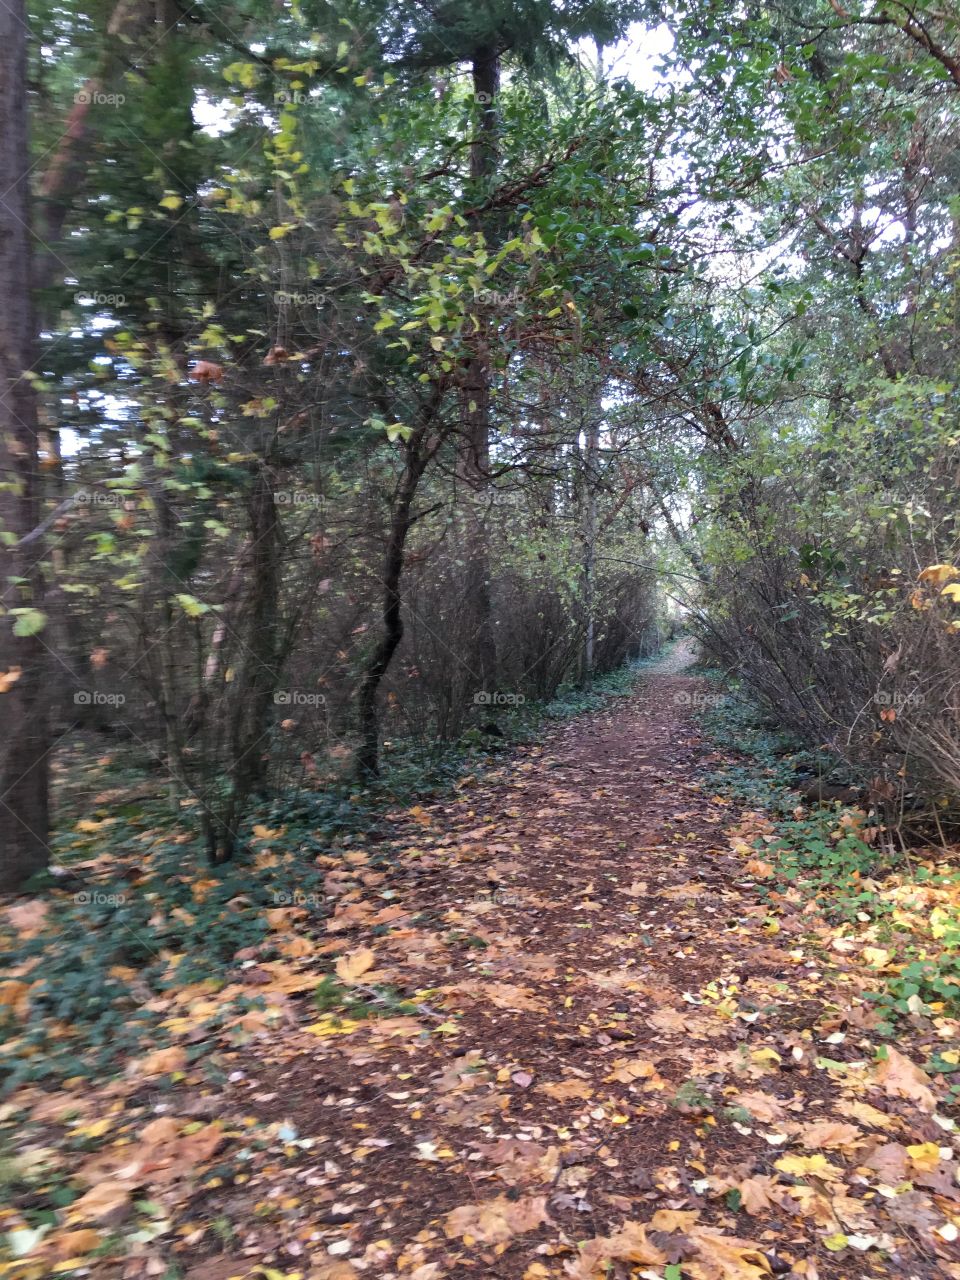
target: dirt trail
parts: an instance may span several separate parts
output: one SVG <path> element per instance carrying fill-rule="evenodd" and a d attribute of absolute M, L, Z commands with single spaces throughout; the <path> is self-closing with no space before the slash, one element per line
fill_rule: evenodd
<path fill-rule="evenodd" d="M 303 1007 L 301 1024 L 238 1051 L 218 1105 L 256 1125 L 282 1124 L 282 1142 L 251 1158 L 245 1179 L 206 1190 L 192 1206 L 191 1218 L 228 1218 L 238 1230 L 226 1257 L 214 1258 L 203 1243 L 190 1278 L 242 1275 L 255 1263 L 329 1277 L 588 1277 L 641 1275 L 689 1280 L 756 1280 L 768 1274 L 960 1276 L 950 1230 L 936 1236 L 958 1197 L 956 1178 L 938 1146 L 951 1140 L 931 1114 L 935 1098 L 904 1057 L 891 1070 L 873 1064 L 873 1015 L 861 1005 L 855 971 L 825 974 L 811 925 L 796 905 L 782 903 L 775 921 L 757 889 L 758 867 L 731 848 L 730 827 L 741 818 L 704 788 L 712 754 L 699 736 L 690 706 L 703 683 L 687 673 L 692 651 L 682 644 L 645 679 L 637 695 L 553 729 L 542 745 L 525 749 L 480 783 L 467 778 L 451 801 L 396 815 L 389 873 L 359 853 L 348 871 L 332 860 L 327 889 L 338 898 L 323 949 L 370 965 L 355 989 L 414 1003 L 380 1018 L 343 1022 Z M 912 1190 L 893 1221 L 886 1190 L 909 1177 Z M 920 1168 L 910 1166 L 909 1144 L 927 1144 Z M 744 834 L 763 830 L 762 819 L 747 817 Z"/>

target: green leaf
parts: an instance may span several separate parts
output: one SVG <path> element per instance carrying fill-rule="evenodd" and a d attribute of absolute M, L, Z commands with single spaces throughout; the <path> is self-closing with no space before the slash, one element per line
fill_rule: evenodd
<path fill-rule="evenodd" d="M 187 615 L 194 618 L 202 615 L 209 611 L 210 606 L 191 595 L 184 593 L 178 593 L 175 598 Z"/>
<path fill-rule="evenodd" d="M 46 615 L 41 610 L 26 608 L 28 609 L 15 609 L 11 611 L 16 619 L 13 628 L 14 634 L 19 637 L 28 637 L 36 634 L 43 630 L 48 620 Z"/>

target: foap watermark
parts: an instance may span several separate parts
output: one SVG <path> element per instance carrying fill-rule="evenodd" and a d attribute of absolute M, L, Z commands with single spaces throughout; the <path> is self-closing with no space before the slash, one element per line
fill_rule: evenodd
<path fill-rule="evenodd" d="M 299 90 L 278 90 L 274 95 L 274 102 L 278 105 L 302 105 L 309 101 L 309 95 Z"/>
<path fill-rule="evenodd" d="M 479 304 L 502 310 L 513 310 L 519 307 L 521 302 L 521 295 L 519 289 L 515 288 L 508 291 L 500 291 L 488 288 L 475 289 L 473 296 L 475 301 Z"/>
<path fill-rule="evenodd" d="M 478 903 L 507 907 L 518 906 L 522 905 L 522 901 L 518 894 L 509 889 L 498 888 L 485 892 L 478 892 L 473 900 Z"/>
<path fill-rule="evenodd" d="M 274 493 L 275 502 L 280 506 L 303 507 L 319 507 L 321 503 L 320 496 L 312 491 L 296 490 L 279 490 Z"/>
<path fill-rule="evenodd" d="M 274 292 L 273 299 L 276 305 L 320 306 L 326 301 L 324 292 L 315 291 L 278 290 Z"/>
<path fill-rule="evenodd" d="M 924 695 L 918 692 L 904 693 L 880 690 L 873 695 L 873 703 L 885 707 L 892 707 L 896 709 L 911 708 L 922 706 L 926 700 Z"/>
<path fill-rule="evenodd" d="M 708 693 L 697 691 L 678 691 L 673 698 L 673 705 L 694 708 L 718 708 L 727 704 L 729 700 L 727 695 L 719 693 Z"/>
<path fill-rule="evenodd" d="M 505 692 L 501 691 L 478 691 L 473 698 L 474 705 L 483 706 L 506 706 L 510 707 L 523 705 L 526 700 L 523 694 Z"/>
<path fill-rule="evenodd" d="M 73 895 L 73 901 L 79 906 L 97 906 L 118 907 L 123 905 L 126 901 L 126 895 L 122 893 L 104 893 L 93 890 L 82 890 Z"/>
<path fill-rule="evenodd" d="M 73 100 L 76 105 L 110 106 L 117 107 L 124 105 L 127 97 L 121 93 L 105 93 L 99 90 L 86 88 L 79 91 L 75 94 Z"/>
<path fill-rule="evenodd" d="M 324 694 L 301 690 L 280 690 L 274 693 L 274 704 L 280 706 L 293 706 L 316 707 L 324 706 L 326 701 Z"/>
<path fill-rule="evenodd" d="M 291 906 L 313 908 L 319 908 L 323 903 L 323 894 L 304 892 L 300 890 L 289 890 L 287 891 L 275 891 L 272 896 L 274 906 Z"/>
<path fill-rule="evenodd" d="M 126 297 L 123 293 L 103 292 L 92 292 L 80 291 L 74 295 L 74 302 L 78 305 L 87 307 L 94 306 L 124 307 L 126 303 Z"/>
<path fill-rule="evenodd" d="M 74 501 L 79 506 L 97 506 L 122 508 L 125 500 L 121 494 L 117 493 L 82 490 L 75 495 Z"/>
<path fill-rule="evenodd" d="M 118 693 L 111 693 L 95 690 L 80 690 L 74 693 L 74 703 L 79 706 L 104 706 L 119 707 L 124 705 L 126 701 L 125 695 Z"/>

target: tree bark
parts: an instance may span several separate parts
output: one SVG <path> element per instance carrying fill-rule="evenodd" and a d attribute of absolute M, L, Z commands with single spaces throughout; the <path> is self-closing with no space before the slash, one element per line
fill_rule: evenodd
<path fill-rule="evenodd" d="M 592 415 L 585 432 L 585 446 L 583 458 L 583 523 L 582 527 L 583 549 L 582 583 L 584 616 L 583 680 L 588 682 L 593 676 L 595 664 L 595 639 L 596 619 L 595 589 L 597 537 L 597 490 L 600 449 L 600 431 L 599 418 Z M 598 414 L 603 410 L 599 398 L 596 406 L 590 405 L 591 414 Z"/>
<path fill-rule="evenodd" d="M 384 558 L 381 638 L 366 667 L 359 690 L 359 721 L 360 743 L 357 760 L 357 772 L 361 778 L 376 778 L 379 773 L 379 743 L 380 723 L 378 697 L 380 684 L 404 635 L 401 588 L 406 540 L 414 521 L 412 509 L 415 496 L 430 455 L 424 452 L 423 444 L 426 428 L 425 423 L 417 428 L 405 445 L 405 464 L 394 509 Z"/>
<path fill-rule="evenodd" d="M 490 560 L 485 506 L 489 488 L 490 444 L 490 375 L 486 333 L 479 332 L 474 354 L 466 361 L 460 398 L 462 435 L 458 471 L 465 484 L 465 537 L 464 606 L 466 662 L 473 683 L 489 691 L 496 678 L 497 660 L 490 581 Z M 471 69 L 475 99 L 480 108 L 479 131 L 470 148 L 470 176 L 475 185 L 485 186 L 496 173 L 499 108 L 500 57 L 496 45 L 480 45 L 474 52 Z M 473 217 L 474 230 L 483 230 L 480 217 Z"/>
<path fill-rule="evenodd" d="M 248 503 L 251 586 L 244 613 L 247 623 L 241 670 L 229 693 L 231 703 L 228 719 L 228 793 L 222 806 L 204 810 L 209 862 L 218 866 L 234 858 L 239 828 L 252 793 L 263 783 L 265 770 L 262 744 L 270 725 L 271 708 L 279 680 L 282 661 L 279 633 L 281 532 L 276 506 L 273 477 L 266 463 L 259 465 Z"/>
<path fill-rule="evenodd" d="M 3 176 L 0 198 L 0 425 L 0 532 L 4 537 L 0 559 L 4 613 L 0 620 L 0 674 L 6 673 L 7 691 L 0 696 L 3 730 L 0 746 L 0 890 L 15 890 L 49 863 L 49 714 L 46 698 L 46 648 L 40 635 L 15 635 L 16 609 L 42 610 L 43 584 L 40 563 L 44 546 L 42 537 L 19 542 L 38 526 L 40 509 L 37 404 L 28 374 L 34 361 L 35 315 L 32 296 L 27 119 L 27 17 L 23 0 L 8 0 L 0 6 L 0 172 Z"/>

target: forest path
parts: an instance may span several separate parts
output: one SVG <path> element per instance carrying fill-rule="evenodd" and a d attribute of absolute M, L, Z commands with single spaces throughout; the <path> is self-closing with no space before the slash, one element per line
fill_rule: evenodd
<path fill-rule="evenodd" d="M 959 1196 L 929 1080 L 904 1055 L 874 1063 L 876 1015 L 861 1001 L 862 982 L 845 956 L 824 965 L 828 935 L 787 896 L 771 909 L 757 886 L 768 872 L 743 842 L 770 829 L 759 814 L 736 814 L 704 784 L 713 758 L 691 715 L 704 682 L 688 673 L 692 650 L 683 643 L 645 677 L 637 693 L 556 728 L 479 781 L 465 778 L 453 799 L 396 814 L 390 842 L 331 863 L 326 886 L 338 903 L 320 945 L 359 998 L 391 1004 L 385 1017 L 351 1019 L 307 1010 L 300 1022 L 238 1051 L 217 1105 L 274 1139 L 250 1157 L 243 1179 L 205 1190 L 189 1216 L 234 1224 L 228 1256 L 212 1256 L 209 1231 L 192 1255 L 189 1280 L 252 1274 L 255 1263 L 326 1280 L 398 1276 L 419 1280 L 474 1276 L 522 1280 L 643 1276 L 676 1280 L 755 1280 L 768 1275 L 960 1277 L 954 1243 L 935 1232 Z M 893 1200 L 887 1190 L 907 1178 L 912 1189 Z"/>

